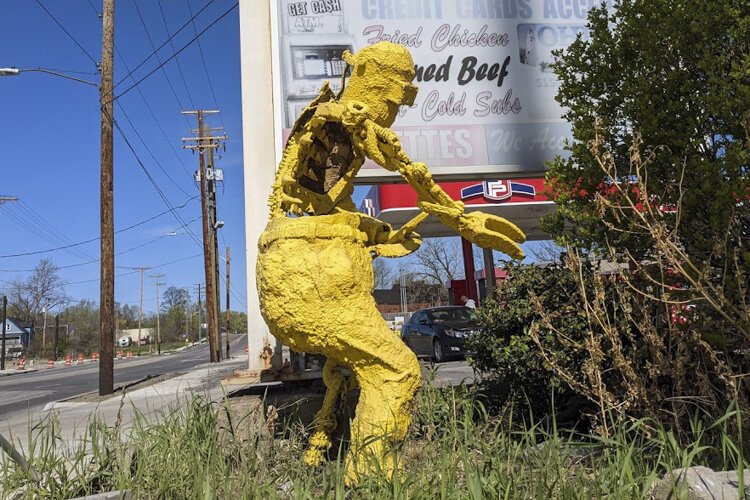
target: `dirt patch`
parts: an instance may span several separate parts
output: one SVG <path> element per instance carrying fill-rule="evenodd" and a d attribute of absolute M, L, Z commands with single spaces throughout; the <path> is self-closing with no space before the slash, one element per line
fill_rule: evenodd
<path fill-rule="evenodd" d="M 122 397 L 123 395 L 138 389 L 150 386 L 155 384 L 185 374 L 180 372 L 175 372 L 156 376 L 148 376 L 142 379 L 124 384 L 115 387 L 113 393 L 109 395 L 100 396 L 97 391 L 88 392 L 64 401 L 67 402 L 102 402 L 114 398 Z"/>
<path fill-rule="evenodd" d="M 219 428 L 225 431 L 231 428 L 236 432 L 235 436 L 241 436 L 245 439 L 260 436 L 261 441 L 286 442 L 294 436 L 308 438 L 314 426 L 315 415 L 322 405 L 326 387 L 319 381 L 302 383 L 289 383 L 270 386 L 254 386 L 232 393 L 224 402 L 224 408 L 219 414 Z M 336 457 L 340 446 L 348 441 L 350 428 L 349 421 L 353 416 L 359 393 L 357 389 L 338 400 L 336 406 L 337 425 L 332 436 L 333 446 L 329 453 L 329 457 Z"/>

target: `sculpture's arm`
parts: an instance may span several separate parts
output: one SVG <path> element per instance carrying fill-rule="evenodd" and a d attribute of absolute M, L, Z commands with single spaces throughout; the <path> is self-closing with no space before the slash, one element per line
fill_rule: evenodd
<path fill-rule="evenodd" d="M 352 127 L 354 134 L 365 154 L 387 170 L 397 172 L 414 188 L 418 195 L 418 206 L 424 212 L 437 216 L 443 223 L 457 231 L 463 237 L 482 247 L 497 249 L 514 258 L 523 258 L 524 254 L 518 244 L 525 241 L 525 235 L 517 226 L 502 218 L 481 212 L 464 213 L 464 203 L 452 199 L 433 179 L 426 165 L 422 163 L 412 161 L 401 147 L 398 137 L 392 130 L 382 127 L 367 119 L 361 105 L 350 104 L 345 111 L 343 123 Z"/>

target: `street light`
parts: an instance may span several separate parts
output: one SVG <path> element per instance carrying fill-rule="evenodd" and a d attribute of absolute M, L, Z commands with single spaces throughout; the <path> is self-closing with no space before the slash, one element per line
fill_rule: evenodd
<path fill-rule="evenodd" d="M 97 87 L 99 86 L 97 83 L 75 77 L 56 71 L 44 68 L 35 68 L 21 69 L 13 67 L 7 68 L 0 68 L 0 76 L 17 76 L 21 73 L 32 72 L 39 72 L 52 75 Z"/>

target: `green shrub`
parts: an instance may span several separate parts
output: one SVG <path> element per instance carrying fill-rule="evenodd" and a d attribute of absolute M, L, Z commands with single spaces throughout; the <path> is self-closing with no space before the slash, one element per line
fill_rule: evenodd
<path fill-rule="evenodd" d="M 507 403 L 513 405 L 517 415 L 525 416 L 530 413 L 540 418 L 553 412 L 579 406 L 581 399 L 555 372 L 545 360 L 535 342 L 528 334 L 529 326 L 541 319 L 540 312 L 533 302 L 531 297 L 537 297 L 543 309 L 562 311 L 556 326 L 564 335 L 577 340 L 583 338 L 588 328 L 586 317 L 582 313 L 577 286 L 568 270 L 559 264 L 542 267 L 523 266 L 515 263 L 508 263 L 506 269 L 510 278 L 497 289 L 497 301 L 490 302 L 477 311 L 482 331 L 468 340 L 473 354 L 470 362 L 479 372 L 486 387 L 490 403 L 496 408 Z M 542 331 L 540 336 L 547 347 L 556 352 L 567 369 L 580 371 L 584 358 L 583 353 L 568 351 L 552 331 Z"/>

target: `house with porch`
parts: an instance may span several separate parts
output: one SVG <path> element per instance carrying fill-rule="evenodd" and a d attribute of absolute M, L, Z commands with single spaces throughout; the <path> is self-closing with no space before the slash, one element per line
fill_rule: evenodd
<path fill-rule="evenodd" d="M 21 356 L 23 352 L 27 350 L 33 338 L 33 324 L 29 325 L 16 318 L 6 318 L 4 326 L 5 348 L 5 352 L 6 358 L 17 358 Z"/>

